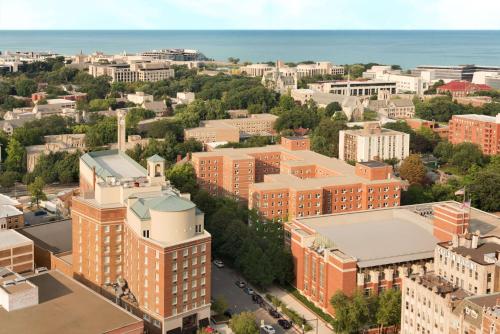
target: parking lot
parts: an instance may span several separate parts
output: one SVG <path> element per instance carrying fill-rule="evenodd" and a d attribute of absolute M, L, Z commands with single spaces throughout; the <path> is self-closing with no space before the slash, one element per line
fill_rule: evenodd
<path fill-rule="evenodd" d="M 272 325 L 276 331 L 276 334 L 290 333 L 294 333 L 294 329 L 285 330 L 277 324 L 277 320 L 270 316 L 267 310 L 259 306 L 259 304 L 253 302 L 251 297 L 235 284 L 237 280 L 244 280 L 232 270 L 228 268 L 218 268 L 212 264 L 212 298 L 215 299 L 222 296 L 227 300 L 229 307 L 234 314 L 246 311 L 249 311 L 254 313 L 260 326 L 262 322 L 267 325 Z"/>

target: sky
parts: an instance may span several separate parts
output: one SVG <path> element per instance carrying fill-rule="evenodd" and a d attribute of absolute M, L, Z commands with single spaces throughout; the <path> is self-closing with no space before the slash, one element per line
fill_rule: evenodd
<path fill-rule="evenodd" d="M 500 29 L 500 1 L 496 0 L 305 0 L 117 0 L 88 0 L 75 2 L 58 0 L 0 0 L 0 29 L 126 29 L 191 29 L 195 30 L 240 29 L 416 29 Z"/>

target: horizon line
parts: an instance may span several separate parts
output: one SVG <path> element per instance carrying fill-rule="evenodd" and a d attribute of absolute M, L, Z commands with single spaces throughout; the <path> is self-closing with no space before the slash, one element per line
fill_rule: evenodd
<path fill-rule="evenodd" d="M 307 28 L 305 29 L 283 28 L 278 29 L 266 28 L 243 28 L 231 29 L 227 28 L 201 29 L 182 29 L 160 28 L 140 28 L 136 29 L 132 28 L 123 28 L 111 29 L 107 28 L 85 29 L 76 29 L 72 28 L 68 29 L 46 28 L 41 29 L 37 28 L 24 29 L 22 28 L 0 28 L 0 31 L 11 31 L 15 32 L 28 31 L 32 32 L 37 31 L 43 32 L 44 31 L 322 31 L 326 32 L 339 31 L 458 31 L 456 32 L 465 31 L 500 31 L 500 28 L 492 29 L 438 29 L 440 28 L 432 29 L 427 29 L 417 28 L 413 29 L 409 28 L 385 29 L 348 28 L 328 29 Z"/>

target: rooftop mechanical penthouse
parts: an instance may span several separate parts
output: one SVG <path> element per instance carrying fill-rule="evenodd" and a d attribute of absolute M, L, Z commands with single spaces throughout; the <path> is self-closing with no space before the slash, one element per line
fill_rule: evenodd
<path fill-rule="evenodd" d="M 289 218 L 398 206 L 400 202 L 400 194 L 403 183 L 400 179 L 393 176 L 392 167 L 381 162 L 373 161 L 358 163 L 354 166 L 340 160 L 322 155 L 311 151 L 309 137 L 282 137 L 280 145 L 271 145 L 263 147 L 236 149 L 231 148 L 220 149 L 210 152 L 193 153 L 192 160 L 200 186 L 213 195 L 224 195 L 233 197 L 248 203 L 249 207 L 257 209 L 267 219 L 285 220 Z"/>

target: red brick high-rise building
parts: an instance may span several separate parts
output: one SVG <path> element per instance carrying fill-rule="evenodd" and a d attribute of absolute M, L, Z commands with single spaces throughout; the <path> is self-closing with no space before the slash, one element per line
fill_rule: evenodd
<path fill-rule="evenodd" d="M 72 214 L 73 252 L 73 271 L 76 278 L 109 297 L 114 295 L 123 307 L 144 319 L 144 323 L 149 333 L 194 333 L 199 326 L 207 326 L 210 315 L 210 278 L 211 236 L 204 228 L 204 215 L 188 197 L 180 194 L 168 184 L 164 177 L 164 160 L 158 156 L 149 157 L 146 170 L 121 151 L 112 150 L 87 153 L 80 158 L 80 195 L 73 198 Z"/>
<path fill-rule="evenodd" d="M 453 115 L 453 116 L 449 123 L 449 135 L 448 139 L 450 143 L 455 144 L 466 142 L 477 144 L 485 155 L 494 155 L 500 153 L 500 113 L 496 117 L 483 115 L 469 114 L 471 115 Z"/>

